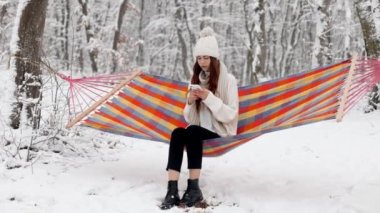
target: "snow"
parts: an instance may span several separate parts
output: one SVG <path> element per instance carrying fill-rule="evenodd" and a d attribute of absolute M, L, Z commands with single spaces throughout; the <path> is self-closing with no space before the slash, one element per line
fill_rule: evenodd
<path fill-rule="evenodd" d="M 380 204 L 377 200 L 380 196 L 380 154 L 380 112 L 365 115 L 357 108 L 341 122 L 327 121 L 266 134 L 220 157 L 214 158 L 205 158 L 200 184 L 207 202 L 216 206 L 203 210 L 192 208 L 188 212 L 250 212 L 269 213 L 273 212 L 344 213 L 356 212 L 375 213 L 380 212 Z M 1 213 L 32 212 L 151 212 L 162 212 L 157 208 L 166 193 L 166 165 L 168 145 L 113 135 L 121 143 L 115 148 L 83 157 L 69 156 L 46 152 L 30 167 L 8 170 L 0 163 L 0 209 Z M 185 190 L 187 172 L 183 170 L 180 181 L 180 194 Z M 71 144 L 86 144 L 86 138 L 80 139 L 73 137 Z M 185 211 L 176 207 L 166 212 L 182 212 Z M 84 128 L 80 130 L 92 134 L 92 130 Z M 182 168 L 186 168 L 186 159 Z M 88 146 L 93 145 L 88 141 Z"/>
<path fill-rule="evenodd" d="M 380 111 L 365 115 L 358 105 L 340 124 L 333 121 L 326 121 L 271 133 L 263 135 L 220 157 L 214 158 L 204 158 L 203 168 L 200 184 L 207 202 L 213 206 L 204 210 L 193 208 L 184 210 L 176 207 L 166 212 L 208 212 L 305 213 L 378 213 L 380 209 L 378 199 L 380 195 L 380 142 Z M 53 143 L 46 144 L 47 148 L 41 149 L 32 163 L 21 163 L 8 157 L 14 150 L 4 151 L 5 138 L 2 134 L 8 130 L 5 114 L 10 110 L 13 80 L 11 72 L 0 66 L 0 98 L 0 213 L 47 212 L 51 213 L 70 212 L 86 213 L 147 212 L 161 212 L 158 207 L 166 192 L 166 169 L 168 145 L 164 144 L 112 135 L 86 128 L 73 129 L 71 133 L 57 135 L 60 139 Z M 32 133 L 22 129 L 12 132 L 17 140 L 26 140 Z M 183 170 L 180 181 L 180 195 L 185 191 L 188 172 Z M 44 101 L 53 102 L 48 92 L 44 96 Z M 26 156 L 26 150 L 22 150 L 19 155 Z M 7 168 L 21 165 L 21 168 L 7 169 Z M 184 158 L 183 169 L 188 164 Z"/>
<path fill-rule="evenodd" d="M 207 202 L 213 206 L 204 210 L 193 208 L 184 210 L 176 207 L 166 212 L 246 212 L 269 213 L 275 212 L 290 213 L 349 213 L 353 212 L 376 213 L 380 211 L 378 200 L 380 196 L 380 154 L 380 111 L 369 114 L 363 114 L 360 106 L 355 108 L 341 123 L 326 121 L 271 133 L 261 136 L 248 143 L 243 145 L 220 157 L 214 158 L 204 158 L 203 169 L 200 184 Z M 90 213 L 105 212 L 161 212 L 158 207 L 166 192 L 166 168 L 168 145 L 164 144 L 112 135 L 86 128 L 79 128 L 64 136 L 58 135 L 62 140 L 48 144 L 49 148 L 40 150 L 32 163 L 22 163 L 21 168 L 11 169 L 6 168 L 20 165 L 20 161 L 8 159 L 8 154 L 2 150 L 5 142 L 2 133 L 8 129 L 4 115 L 10 108 L 12 78 L 10 72 L 0 67 L 2 75 L 0 87 L 0 114 L 0 213 L 47 212 L 51 213 L 67 212 Z M 180 193 L 184 193 L 188 172 L 183 170 L 180 181 Z M 12 132 L 23 140 L 32 134 L 25 130 Z M 19 154 L 25 157 L 26 153 L 23 149 Z M 187 168 L 185 157 L 183 168 Z M 49 96 L 45 96 L 45 101 L 49 100 Z"/>
<path fill-rule="evenodd" d="M 15 21 L 13 26 L 12 37 L 10 45 L 10 49 L 12 54 L 15 54 L 18 50 L 19 52 L 19 45 L 18 47 L 19 37 L 18 35 L 19 25 L 22 13 L 26 6 L 29 2 L 29 0 L 19 0 L 19 2 L 17 10 L 17 14 L 15 18 L 14 19 Z"/>
<path fill-rule="evenodd" d="M 0 65 L 0 74 L 1 78 L 0 85 L 0 94 L 1 102 L 2 102 L 0 106 L 0 130 L 5 129 L 6 124 L 8 123 L 6 119 L 4 119 L 9 117 L 11 113 L 11 107 L 10 109 L 11 104 L 14 99 L 13 94 L 15 90 L 15 85 L 10 82 L 14 82 L 14 78 L 12 73 L 11 72 L 11 71 L 5 69 L 5 65 Z M 4 82 L 9 82 L 5 84 L 4 83 Z"/>

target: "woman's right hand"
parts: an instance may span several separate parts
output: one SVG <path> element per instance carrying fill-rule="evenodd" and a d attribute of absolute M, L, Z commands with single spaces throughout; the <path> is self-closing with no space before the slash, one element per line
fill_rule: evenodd
<path fill-rule="evenodd" d="M 190 93 L 188 99 L 188 104 L 190 105 L 194 103 L 198 98 L 199 100 L 199 98 L 196 94 L 195 96 L 194 90 L 190 90 L 189 93 Z"/>

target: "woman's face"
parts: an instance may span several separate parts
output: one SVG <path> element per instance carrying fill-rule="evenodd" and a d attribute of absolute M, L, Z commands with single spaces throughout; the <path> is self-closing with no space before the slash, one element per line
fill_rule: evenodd
<path fill-rule="evenodd" d="M 209 71 L 209 67 L 210 67 L 211 60 L 210 56 L 197 56 L 197 61 L 199 65 L 202 69 L 202 70 L 207 71 Z"/>

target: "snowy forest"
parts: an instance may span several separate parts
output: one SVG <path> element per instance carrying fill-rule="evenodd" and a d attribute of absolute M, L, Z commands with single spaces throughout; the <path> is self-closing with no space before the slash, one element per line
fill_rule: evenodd
<path fill-rule="evenodd" d="M 380 0 L 195 0 L 0 0 L 0 192 L 0 212 L 29 212 L 34 208 L 39 212 L 123 212 L 123 205 L 111 203 L 115 201 L 126 202 L 114 197 L 107 198 L 103 207 L 81 197 L 77 200 L 89 203 L 81 205 L 62 195 L 53 198 L 42 195 L 34 201 L 25 201 L 33 196 L 19 189 L 14 191 L 17 181 L 23 179 L 22 186 L 29 186 L 40 177 L 44 180 L 51 180 L 45 173 L 27 181 L 29 173 L 18 171 L 24 168 L 33 168 L 34 164 L 49 165 L 53 162 L 60 167 L 43 168 L 55 176 L 77 166 L 73 162 L 78 161 L 87 166 L 94 162 L 103 161 L 110 162 L 124 159 L 119 150 L 139 149 L 144 157 L 154 159 L 158 162 L 152 171 L 137 171 L 139 175 L 162 175 L 161 183 L 153 184 L 154 179 L 146 178 L 132 180 L 131 185 L 118 185 L 144 195 L 144 199 L 153 199 L 153 207 L 140 208 L 134 207 L 129 212 L 149 212 L 159 209 L 154 205 L 159 203 L 164 191 L 164 167 L 167 149 L 165 145 L 154 145 L 156 151 L 146 151 L 150 145 L 142 145 L 134 140 L 128 145 L 126 137 L 108 135 L 97 131 L 78 128 L 66 129 L 65 125 L 69 121 L 67 103 L 67 84 L 56 77 L 57 72 L 69 76 L 84 77 L 140 70 L 151 74 L 186 82 L 191 78 L 194 61 L 193 50 L 201 30 L 209 25 L 215 32 L 221 55 L 221 59 L 238 81 L 239 86 L 251 85 L 330 65 L 349 59 L 355 54 L 362 58 L 380 58 Z M 365 200 L 361 193 L 359 197 L 341 198 L 339 205 L 330 201 L 352 189 L 350 183 L 337 189 L 339 195 L 329 195 L 329 201 L 321 198 L 322 206 L 317 207 L 307 202 L 301 207 L 279 201 L 276 207 L 269 207 L 267 197 L 255 197 L 262 208 L 250 203 L 248 196 L 237 200 L 213 189 L 228 184 L 229 179 L 223 179 L 214 187 L 208 179 L 206 196 L 213 209 L 206 208 L 205 212 L 283 212 L 283 207 L 289 207 L 289 212 L 306 212 L 306 206 L 312 206 L 316 212 L 380 212 L 380 206 L 366 203 L 348 205 L 352 200 L 357 201 Z M 370 133 L 364 132 L 375 149 L 370 146 L 362 154 L 372 153 L 380 145 L 374 143 L 379 137 L 380 83 L 362 102 L 346 131 L 361 132 L 356 128 L 367 125 Z M 126 193 L 93 179 L 94 184 L 85 189 L 84 194 L 94 197 L 114 193 L 132 198 L 136 194 Z M 368 173 L 357 173 L 354 169 L 345 171 L 340 177 L 347 176 L 354 170 L 358 177 L 362 174 L 369 174 L 375 189 L 369 192 L 372 198 L 380 195 L 379 180 L 380 167 L 373 164 Z M 292 189 L 287 183 L 272 179 L 260 182 L 267 187 L 274 184 L 283 194 Z M 120 181 L 120 176 L 125 178 L 126 174 L 115 172 L 121 166 L 130 166 L 134 171 L 140 168 L 120 162 L 112 166 L 112 181 Z M 246 175 L 253 170 L 243 168 L 244 172 L 232 169 L 235 173 L 247 176 L 237 188 L 243 189 L 250 178 L 258 178 L 260 174 Z M 294 150 L 311 153 L 316 157 L 318 149 L 323 150 L 322 146 L 311 149 L 294 145 Z M 258 148 L 258 158 L 251 162 L 239 161 L 243 167 L 265 160 Z M 211 160 L 210 166 L 205 170 L 224 170 Z M 323 140 L 330 137 L 339 142 L 339 137 L 331 130 Z M 283 147 L 276 151 L 279 155 L 292 152 L 289 148 Z M 48 189 L 52 185 L 46 185 L 42 192 L 56 194 L 54 190 Z M 320 187 L 315 193 L 331 193 L 327 188 Z M 69 194 L 64 185 L 53 189 Z M 60 199 L 80 208 L 76 209 L 65 206 Z M 219 177 L 217 172 L 210 172 L 209 179 Z M 288 162 L 292 162 L 303 157 L 300 153 Z M 283 135 L 277 135 L 268 141 L 280 140 Z M 38 190 L 37 186 L 27 187 L 30 192 Z M 297 185 L 300 194 L 308 191 Z M 228 166 L 234 156 L 224 160 Z M 162 155 L 159 159 L 153 157 L 157 152 Z M 316 130 L 305 130 L 304 136 Z M 74 183 L 76 179 L 70 176 L 69 183 Z M 80 171 L 80 178 L 89 171 Z M 330 188 L 335 183 L 325 182 Z M 317 126 L 320 132 L 327 128 Z M 131 150 L 130 156 L 138 158 Z M 135 201 L 143 206 L 145 201 Z M 361 192 L 368 190 L 363 186 Z M 263 165 L 258 171 L 265 170 Z M 261 148 L 265 153 L 269 149 Z M 330 129 L 336 129 L 330 124 Z"/>
<path fill-rule="evenodd" d="M 137 67 L 144 68 L 153 73 L 183 80 L 188 79 L 193 61 L 192 49 L 198 36 L 198 32 L 206 26 L 211 26 L 217 34 L 217 38 L 222 52 L 222 60 L 229 66 L 229 70 L 238 77 L 242 85 L 258 82 L 263 78 L 276 78 L 300 71 L 330 64 L 348 58 L 352 52 L 377 55 L 377 51 L 366 53 L 365 43 L 378 50 L 379 12 L 380 14 L 379 2 L 374 0 L 349 1 L 337 0 L 302 0 L 270 1 L 258 0 L 224 1 L 202 0 L 198 1 L 164 0 L 151 1 L 147 0 L 102 1 L 92 0 L 58 0 L 44 3 L 30 9 L 40 14 L 41 25 L 32 25 L 41 31 L 41 51 L 40 56 L 56 70 L 69 70 L 75 72 L 98 73 L 109 73 L 128 70 Z M 2 0 L 0 4 L 0 20 L 1 32 L 0 61 L 4 64 L 10 63 L 10 59 L 15 50 L 10 46 L 19 2 Z"/>

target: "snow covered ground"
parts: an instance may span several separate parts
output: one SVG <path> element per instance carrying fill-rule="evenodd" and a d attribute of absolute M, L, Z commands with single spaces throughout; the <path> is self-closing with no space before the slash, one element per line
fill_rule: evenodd
<path fill-rule="evenodd" d="M 166 212 L 224 212 L 287 213 L 380 213 L 380 111 L 365 115 L 358 109 L 354 109 L 341 123 L 326 121 L 271 133 L 261 136 L 248 143 L 243 145 L 220 157 L 204 159 L 204 167 L 200 182 L 205 198 L 213 206 L 206 209 L 180 209 L 176 207 Z M 167 159 L 168 145 L 107 134 L 86 128 L 82 128 L 79 135 L 74 134 L 62 136 L 54 147 L 39 151 L 35 163 L 16 169 L 6 169 L 8 161 L 1 162 L 6 156 L 0 157 L 0 213 L 65 213 L 69 212 L 88 213 L 162 212 L 158 207 L 166 192 L 166 173 L 165 168 Z M 12 91 L 12 77 L 0 67 L 1 74 L 0 95 L 0 136 L 7 128 L 4 121 L 8 115 Z M 181 195 L 186 187 L 187 172 L 183 171 L 180 183 Z M 15 134 L 28 134 L 16 130 Z M 184 169 L 187 163 L 185 157 Z M 66 145 L 61 145 L 64 140 Z"/>
<path fill-rule="evenodd" d="M 266 134 L 244 145 L 221 157 L 204 159 L 204 167 L 200 183 L 207 201 L 215 206 L 204 209 L 180 209 L 176 207 L 166 212 L 236 212 L 277 213 L 380 213 L 380 112 L 364 114 L 354 109 L 341 124 L 332 120 Z M 165 169 L 168 145 L 116 136 L 124 144 L 90 157 L 63 157 L 56 153 L 45 154 L 31 167 L 8 170 L 0 163 L 0 213 L 35 212 L 79 212 L 103 213 L 118 212 L 162 212 L 157 208 L 166 192 L 166 174 Z M 187 172 L 183 171 L 180 183 L 181 194 L 185 190 Z M 93 131 L 84 128 L 83 131 Z"/>

